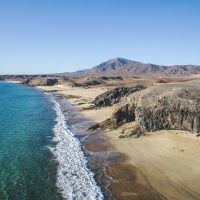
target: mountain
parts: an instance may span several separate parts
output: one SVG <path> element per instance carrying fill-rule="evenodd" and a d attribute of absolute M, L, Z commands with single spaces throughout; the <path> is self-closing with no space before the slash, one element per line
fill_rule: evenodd
<path fill-rule="evenodd" d="M 145 64 L 141 62 L 140 62 L 129 60 L 122 58 L 115 58 L 102 63 L 92 68 L 78 71 L 70 73 L 65 73 L 62 75 L 73 76 L 79 76 L 77 77 L 84 76 L 114 76 L 112 77 L 121 76 L 125 77 L 136 76 L 148 76 L 169 77 L 183 77 L 193 75 L 200 74 L 200 66 L 190 65 L 177 65 L 169 66 L 150 64 L 151 63 Z"/>

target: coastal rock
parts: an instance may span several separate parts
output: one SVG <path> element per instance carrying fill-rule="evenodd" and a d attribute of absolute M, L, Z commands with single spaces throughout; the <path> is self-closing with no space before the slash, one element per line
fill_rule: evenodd
<path fill-rule="evenodd" d="M 117 127 L 128 122 L 132 121 L 136 121 L 139 126 L 145 131 L 154 131 L 166 129 L 177 130 L 185 130 L 198 133 L 200 132 L 200 90 L 189 85 L 185 84 L 180 85 L 172 84 L 156 86 L 144 90 L 139 92 L 134 93 L 123 99 L 123 101 L 118 104 L 110 120 L 114 123 L 113 127 Z"/>
<path fill-rule="evenodd" d="M 112 106 L 114 104 L 118 103 L 122 97 L 127 96 L 130 94 L 141 90 L 144 89 L 144 86 L 140 85 L 136 85 L 138 86 L 128 87 L 118 87 L 105 92 L 102 94 L 96 97 L 94 101 L 92 102 L 96 105 L 94 106 L 101 107 Z"/>
<path fill-rule="evenodd" d="M 103 84 L 105 83 L 103 79 L 104 78 L 98 77 L 84 77 L 80 78 L 72 77 L 74 78 L 70 77 L 65 77 L 63 78 L 58 80 L 58 84 L 62 84 L 67 85 L 73 87 L 87 87 L 94 86 L 98 85 Z"/>
<path fill-rule="evenodd" d="M 1 75 L 0 76 L 0 81 L 5 80 L 5 76 Z"/>
<path fill-rule="evenodd" d="M 54 78 L 35 78 L 33 79 L 25 79 L 23 82 L 24 85 L 35 87 L 36 86 L 50 86 L 54 85 L 58 83 L 58 79 Z"/>
<path fill-rule="evenodd" d="M 135 122 L 131 122 L 126 124 L 122 127 L 122 131 L 119 137 L 120 138 L 136 137 L 135 138 L 139 137 L 144 134 L 143 130 L 142 130 L 140 125 L 139 125 Z"/>

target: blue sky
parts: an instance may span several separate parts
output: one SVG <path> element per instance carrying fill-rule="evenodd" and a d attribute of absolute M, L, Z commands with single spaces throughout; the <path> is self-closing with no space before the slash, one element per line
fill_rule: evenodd
<path fill-rule="evenodd" d="M 200 0 L 0 0 L 0 74 L 18 74 L 27 73 L 31 74 L 40 73 L 47 73 L 73 71 L 94 66 L 106 60 L 117 57 L 122 57 L 147 63 L 163 64 L 167 65 L 174 64 L 195 64 L 200 65 Z"/>

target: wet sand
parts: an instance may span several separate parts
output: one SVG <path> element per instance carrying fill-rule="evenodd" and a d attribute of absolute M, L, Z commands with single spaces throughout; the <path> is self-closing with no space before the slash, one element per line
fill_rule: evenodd
<path fill-rule="evenodd" d="M 99 171 L 104 174 L 102 174 L 101 179 L 97 180 L 100 184 L 106 186 L 106 190 L 104 190 L 105 195 L 107 199 L 121 199 L 126 200 L 124 199 L 143 200 L 147 199 L 150 200 L 154 200 L 165 199 L 164 197 L 152 188 L 147 179 L 145 175 L 138 169 L 131 165 L 127 161 L 128 159 L 126 155 L 121 153 L 116 155 L 111 156 L 106 164 L 101 166 L 101 169 L 95 169 L 95 170 L 98 175 Z M 109 152 L 116 151 L 115 147 L 109 142 L 111 142 L 102 132 L 103 136 L 99 137 L 100 136 L 95 136 L 96 134 L 89 136 L 87 140 L 86 147 L 89 150 L 95 152 L 103 152 L 107 151 Z M 91 137 L 93 138 L 91 141 Z"/>

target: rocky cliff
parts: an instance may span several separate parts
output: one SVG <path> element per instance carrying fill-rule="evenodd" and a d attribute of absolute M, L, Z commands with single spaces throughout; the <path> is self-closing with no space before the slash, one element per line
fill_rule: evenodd
<path fill-rule="evenodd" d="M 54 85 L 58 83 L 58 79 L 54 78 L 35 78 L 33 79 L 25 79 L 23 82 L 24 85 L 35 87 L 36 86 L 50 86 Z"/>
<path fill-rule="evenodd" d="M 187 84 L 177 85 L 179 84 L 163 84 L 165 85 L 156 86 L 134 93 L 123 99 L 123 101 L 117 104 L 116 108 L 111 118 L 114 127 L 117 127 L 127 122 L 134 121 L 141 127 L 143 131 L 153 131 L 165 129 L 170 129 L 185 130 L 198 133 L 200 132 L 200 90 Z"/>
<path fill-rule="evenodd" d="M 96 97 L 94 101 L 92 102 L 98 107 L 104 107 L 113 105 L 119 102 L 122 97 L 130 95 L 130 94 L 141 90 L 145 88 L 144 86 L 140 85 L 135 85 L 137 86 L 127 87 L 117 87 L 105 92 L 102 94 Z"/>

